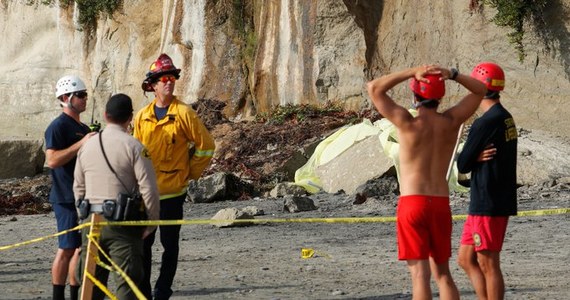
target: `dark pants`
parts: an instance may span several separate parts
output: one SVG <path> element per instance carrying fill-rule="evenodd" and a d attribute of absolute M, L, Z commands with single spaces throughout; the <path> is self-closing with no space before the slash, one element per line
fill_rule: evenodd
<path fill-rule="evenodd" d="M 165 225 L 161 226 L 144 240 L 144 273 L 145 277 L 141 286 L 141 292 L 149 299 L 162 299 L 169 299 L 173 292 L 171 288 L 177 268 L 179 252 L 179 238 L 181 225 Z M 175 198 L 165 199 L 160 201 L 160 220 L 181 220 L 183 217 L 183 206 L 186 196 L 186 194 Z M 160 241 L 164 249 L 160 268 L 160 272 L 154 288 L 154 296 L 152 293 L 150 280 L 151 276 L 152 258 L 152 246 L 155 240 L 157 230 L 160 231 Z"/>
<path fill-rule="evenodd" d="M 111 259 L 115 263 L 124 271 L 137 286 L 141 285 L 143 278 L 143 241 L 142 237 L 145 227 L 141 226 L 102 226 L 100 237 L 98 242 L 102 249 Z M 114 278 L 117 288 L 116 294 L 117 298 L 122 300 L 137 299 L 131 288 L 125 280 L 119 275 L 114 272 Z M 84 228 L 82 235 L 83 243 L 81 255 L 77 273 L 80 280 L 82 279 L 85 263 L 88 243 L 87 234 L 90 228 Z M 109 271 L 97 265 L 95 273 L 95 277 L 101 282 L 106 285 L 109 277 Z M 94 286 L 92 299 L 104 299 L 105 295 L 97 286 Z M 101 261 L 110 266 L 109 262 L 103 255 L 99 254 Z"/>

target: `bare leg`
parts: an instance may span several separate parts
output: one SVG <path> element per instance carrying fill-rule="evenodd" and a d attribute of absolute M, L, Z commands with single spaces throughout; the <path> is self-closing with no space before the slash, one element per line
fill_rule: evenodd
<path fill-rule="evenodd" d="M 473 245 L 460 245 L 457 260 L 459 265 L 466 273 L 470 280 L 472 284 L 478 299 L 483 300 L 487 300 L 487 293 L 486 286 L 485 277 L 481 269 L 477 260 L 477 255 L 475 251 Z"/>
<path fill-rule="evenodd" d="M 76 249 L 58 249 L 52 267 L 52 283 L 55 285 L 66 285 L 69 270 L 71 261 L 73 256 L 75 255 Z M 72 278 L 74 273 L 70 273 Z"/>
<path fill-rule="evenodd" d="M 477 252 L 477 259 L 480 267 L 484 275 L 486 284 L 487 296 L 487 300 L 503 299 L 504 295 L 504 281 L 501 270 L 500 265 L 500 252 L 496 251 L 491 251 L 486 250 Z"/>
<path fill-rule="evenodd" d="M 70 260 L 69 264 L 68 273 L 69 284 L 72 286 L 76 286 L 80 285 L 78 278 L 77 279 L 75 275 L 76 273 L 76 269 L 79 263 L 80 251 L 81 248 L 76 248 L 78 249 L 75 249 L 74 253 Z"/>
<path fill-rule="evenodd" d="M 429 262 L 431 269 L 432 273 L 434 274 L 434 278 L 437 284 L 439 289 L 440 299 L 444 300 L 447 299 L 459 299 L 459 293 L 451 275 L 448 261 L 438 264 L 430 257 Z"/>
<path fill-rule="evenodd" d="M 430 284 L 430 280 L 431 274 L 428 260 L 408 260 L 407 262 L 409 270 L 411 275 L 412 283 L 412 291 L 413 299 L 416 300 L 432 299 L 432 293 Z"/>

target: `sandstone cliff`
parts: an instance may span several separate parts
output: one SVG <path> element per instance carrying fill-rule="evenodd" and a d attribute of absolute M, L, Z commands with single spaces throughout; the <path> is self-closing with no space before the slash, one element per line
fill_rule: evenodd
<path fill-rule="evenodd" d="M 546 27 L 536 29 L 529 27 L 524 41 L 528 57 L 520 64 L 516 51 L 507 39 L 508 29 L 496 26 L 490 20 L 495 11 L 487 7 L 480 12 L 470 12 L 467 1 L 383 1 L 329 0 L 307 1 L 284 0 L 280 1 L 260 0 L 235 1 L 179 0 L 147 1 L 123 0 L 121 8 L 111 16 L 101 15 L 94 31 L 78 30 L 77 9 L 73 6 L 63 9 L 56 4 L 45 5 L 39 0 L 11 1 L 1 0 L 0 5 L 0 59 L 3 63 L 0 67 L 0 136 L 19 136 L 42 137 L 44 128 L 61 111 L 53 94 L 56 80 L 66 73 L 82 76 L 91 90 L 89 109 L 82 117 L 88 124 L 93 107 L 95 120 L 102 120 L 103 103 L 111 93 L 123 92 L 133 96 L 136 110 L 153 99 L 151 94 L 143 95 L 140 85 L 150 63 L 162 52 L 170 54 L 178 67 L 183 69 L 181 80 L 177 82 L 177 94 L 189 103 L 201 98 L 216 98 L 228 103 L 226 114 L 231 117 L 244 118 L 269 109 L 274 105 L 343 101 L 348 108 L 357 109 L 369 105 L 364 88 L 366 81 L 383 73 L 422 63 L 434 62 L 469 72 L 478 61 L 489 60 L 500 63 L 506 71 L 507 85 L 503 100 L 513 113 L 519 127 L 543 130 L 569 138 L 570 88 L 570 33 L 570 0 L 550 0 L 546 10 Z M 448 106 L 465 92 L 453 83 L 448 85 Z M 404 86 L 393 93 L 405 105 L 411 97 Z"/>

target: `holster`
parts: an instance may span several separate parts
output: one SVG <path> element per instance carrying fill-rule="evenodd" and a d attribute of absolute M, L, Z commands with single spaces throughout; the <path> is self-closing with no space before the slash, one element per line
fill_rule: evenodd
<path fill-rule="evenodd" d="M 123 221 L 119 218 L 119 214 L 120 212 L 118 208 L 117 209 L 117 204 L 116 200 L 112 199 L 108 199 L 103 201 L 102 212 L 103 216 L 108 220 L 113 221 Z"/>
<path fill-rule="evenodd" d="M 76 206 L 78 210 L 78 215 L 79 219 L 83 220 L 87 218 L 89 216 L 90 212 L 90 206 L 91 206 L 88 199 L 85 199 L 81 198 L 76 201 Z"/>
<path fill-rule="evenodd" d="M 146 219 L 146 215 L 143 204 L 141 195 L 137 193 L 134 196 L 130 194 L 122 193 L 117 194 L 117 199 L 112 199 L 104 200 L 103 205 L 103 214 L 105 218 L 111 221 L 129 221 L 144 220 Z"/>
<path fill-rule="evenodd" d="M 133 195 L 129 195 L 127 202 L 127 206 L 128 210 L 125 211 L 125 217 L 131 220 L 146 220 L 147 218 L 146 210 L 142 199 L 142 195 L 139 193 L 137 193 Z"/>

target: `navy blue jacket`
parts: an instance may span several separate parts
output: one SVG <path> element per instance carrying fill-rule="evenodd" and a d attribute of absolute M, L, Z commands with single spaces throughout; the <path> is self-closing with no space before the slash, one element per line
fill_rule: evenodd
<path fill-rule="evenodd" d="M 512 115 L 498 102 L 472 124 L 467 140 L 457 161 L 458 170 L 462 173 L 471 172 L 471 200 L 469 206 L 469 215 L 503 216 L 516 215 L 517 211 L 516 178 L 517 146 L 517 137 L 518 133 Z M 491 160 L 484 162 L 477 162 L 479 154 L 491 143 L 497 150 L 496 154 Z"/>
<path fill-rule="evenodd" d="M 79 123 L 65 113 L 63 113 L 52 121 L 45 132 L 46 149 L 61 150 L 66 149 L 83 138 L 90 130 L 88 126 L 82 123 Z M 73 186 L 74 172 L 76 161 L 75 157 L 64 165 L 50 170 L 52 178 L 52 185 L 49 197 L 50 203 L 74 203 Z"/>

